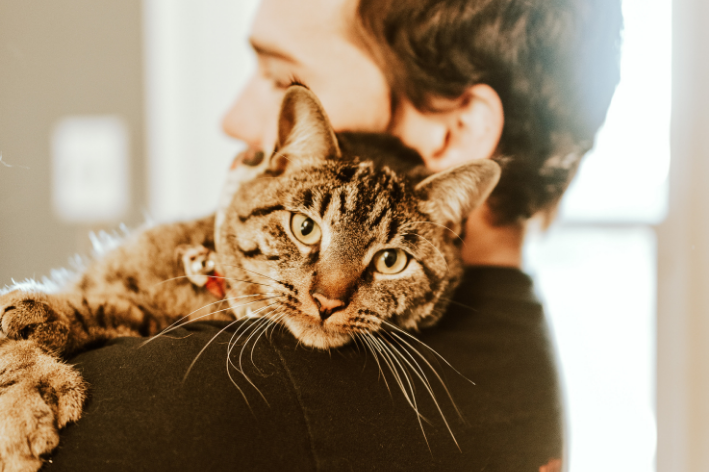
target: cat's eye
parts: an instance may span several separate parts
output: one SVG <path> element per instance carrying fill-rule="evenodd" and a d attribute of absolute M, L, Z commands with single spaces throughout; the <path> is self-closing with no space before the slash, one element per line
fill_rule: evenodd
<path fill-rule="evenodd" d="M 396 274 L 402 271 L 407 266 L 408 258 L 407 253 L 400 249 L 384 249 L 375 254 L 374 259 L 374 266 L 377 271 L 383 274 Z"/>
<path fill-rule="evenodd" d="M 321 230 L 318 224 L 310 218 L 304 214 L 296 213 L 291 217 L 291 229 L 295 237 L 304 244 L 309 245 L 317 244 L 321 238 Z"/>

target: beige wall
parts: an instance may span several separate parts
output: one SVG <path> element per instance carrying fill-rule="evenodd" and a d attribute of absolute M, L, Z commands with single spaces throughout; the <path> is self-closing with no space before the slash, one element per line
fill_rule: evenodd
<path fill-rule="evenodd" d="M 673 97 L 672 152 L 670 208 L 668 219 L 659 229 L 658 376 L 658 471 L 709 471 L 709 184 L 709 39 L 709 3 L 705 0 L 674 0 Z"/>
<path fill-rule="evenodd" d="M 0 0 L 0 151 L 5 162 L 13 167 L 0 164 L 0 287 L 10 283 L 10 278 L 39 277 L 48 273 L 50 268 L 66 266 L 70 254 L 87 249 L 87 228 L 62 223 L 52 215 L 50 198 L 50 131 L 57 119 L 67 114 L 112 114 L 120 116 L 127 124 L 131 138 L 131 212 L 125 221 L 132 225 L 140 220 L 140 209 L 144 207 L 143 116 L 141 0 Z"/>

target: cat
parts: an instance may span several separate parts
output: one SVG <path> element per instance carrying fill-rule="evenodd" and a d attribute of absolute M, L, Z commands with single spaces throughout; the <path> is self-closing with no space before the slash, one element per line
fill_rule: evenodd
<path fill-rule="evenodd" d="M 418 155 L 390 136 L 352 133 L 335 134 L 318 99 L 306 88 L 294 85 L 286 91 L 280 110 L 276 149 L 269 157 L 254 153 L 237 168 L 230 205 L 213 216 L 191 222 L 162 225 L 131 235 L 123 244 L 96 261 L 75 281 L 54 294 L 25 288 L 13 288 L 0 296 L 0 451 L 2 470 L 35 471 L 42 465 L 41 457 L 58 445 L 57 430 L 80 417 L 87 389 L 80 376 L 61 360 L 115 336 L 153 336 L 180 319 L 267 317 L 287 328 L 303 345 L 321 349 L 338 348 L 356 337 L 393 327 L 415 330 L 434 324 L 441 316 L 463 272 L 459 252 L 465 216 L 489 196 L 499 177 L 500 169 L 492 160 L 475 161 L 437 174 L 426 175 Z M 220 282 L 215 290 L 202 289 L 205 280 Z"/>

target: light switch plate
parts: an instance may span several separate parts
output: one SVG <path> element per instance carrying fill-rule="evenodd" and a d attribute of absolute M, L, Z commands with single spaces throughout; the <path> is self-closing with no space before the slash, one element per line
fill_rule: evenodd
<path fill-rule="evenodd" d="M 54 126 L 51 137 L 53 186 L 52 193 L 53 207 L 57 216 L 65 221 L 75 223 L 92 223 L 115 222 L 124 217 L 129 207 L 129 138 L 126 125 L 118 116 L 96 115 L 98 116 L 65 116 Z"/>

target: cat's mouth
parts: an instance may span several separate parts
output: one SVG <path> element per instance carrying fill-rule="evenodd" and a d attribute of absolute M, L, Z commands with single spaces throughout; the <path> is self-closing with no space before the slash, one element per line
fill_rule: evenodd
<path fill-rule="evenodd" d="M 325 322 L 309 317 L 305 314 L 300 316 L 286 316 L 281 321 L 301 343 L 307 346 L 325 350 L 342 346 L 348 343 L 352 339 L 349 334 L 340 329 L 336 326 L 328 326 Z"/>
<path fill-rule="evenodd" d="M 339 318 L 347 316 L 342 313 L 325 320 L 316 315 L 312 315 L 284 307 L 278 302 L 279 296 L 265 296 L 261 294 L 257 294 L 249 296 L 228 296 L 232 311 L 237 319 L 241 319 L 267 317 L 278 323 L 283 325 L 304 345 L 323 350 L 340 347 L 348 343 L 352 339 L 345 328 L 346 324 Z"/>

